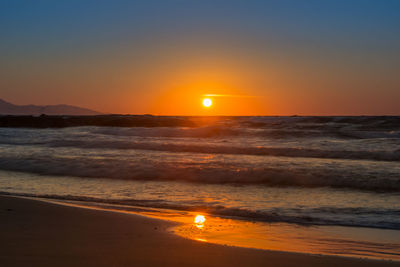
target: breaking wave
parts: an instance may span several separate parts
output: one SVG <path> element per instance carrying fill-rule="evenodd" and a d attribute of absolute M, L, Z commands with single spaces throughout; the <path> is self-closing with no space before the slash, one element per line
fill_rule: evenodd
<path fill-rule="evenodd" d="M 72 147 L 90 149 L 134 149 L 160 151 L 175 152 L 209 153 L 218 154 L 248 155 L 271 156 L 297 157 L 314 158 L 349 159 L 371 160 L 386 161 L 400 161 L 400 150 L 392 151 L 362 151 L 340 150 L 326 150 L 318 149 L 296 148 L 274 147 L 249 147 L 239 146 L 217 145 L 203 145 L 167 143 L 146 142 L 124 141 L 89 141 L 67 140 L 50 142 L 48 145 L 54 147 Z"/>
<path fill-rule="evenodd" d="M 283 138 L 302 138 L 325 137 L 332 137 L 342 139 L 364 139 L 387 138 L 400 138 L 400 129 L 384 130 L 372 129 L 368 130 L 362 129 L 357 129 L 357 127 L 351 127 L 348 125 L 308 125 L 296 124 L 294 125 L 286 125 L 282 126 L 272 125 L 268 127 L 255 128 L 249 127 L 240 127 L 236 125 L 215 125 L 199 127 L 187 127 L 183 128 L 175 127 L 140 127 L 126 128 L 104 127 L 93 130 L 93 133 L 99 134 L 119 136 L 157 137 L 211 138 L 251 137 L 280 139 Z"/>
<path fill-rule="evenodd" d="M 235 163 L 229 163 L 222 161 L 202 163 L 190 162 L 181 162 L 166 160 L 161 162 L 152 160 L 148 158 L 136 158 L 128 157 L 123 159 L 116 157 L 98 155 L 94 157 L 60 155 L 48 156 L 39 154 L 28 156 L 0 156 L 0 169 L 5 170 L 32 173 L 44 175 L 102 178 L 136 180 L 176 181 L 215 184 L 240 184 L 245 185 L 254 184 L 279 187 L 323 187 L 344 188 L 382 192 L 400 192 L 400 170 L 389 163 L 374 166 L 352 165 L 330 162 L 314 164 L 300 162 L 289 166 L 283 162 L 271 162 L 267 165 L 243 165 Z"/>

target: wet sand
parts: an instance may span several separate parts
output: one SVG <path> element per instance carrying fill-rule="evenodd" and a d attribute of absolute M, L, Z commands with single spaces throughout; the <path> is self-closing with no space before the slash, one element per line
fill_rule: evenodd
<path fill-rule="evenodd" d="M 398 262 L 380 261 L 328 256 L 322 256 L 231 247 L 206 243 L 187 239 L 174 235 L 167 231 L 173 223 L 135 215 L 65 206 L 34 200 L 4 196 L 0 196 L 0 266 L 278 266 L 342 266 L 398 266 Z"/>

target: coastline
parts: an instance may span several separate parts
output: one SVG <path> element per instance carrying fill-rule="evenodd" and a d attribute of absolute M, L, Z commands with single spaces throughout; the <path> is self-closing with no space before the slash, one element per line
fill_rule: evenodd
<path fill-rule="evenodd" d="M 396 266 L 398 262 L 329 256 L 324 256 L 278 251 L 272 251 L 225 246 L 186 239 L 167 231 L 174 223 L 138 215 L 89 209 L 67 206 L 36 200 L 10 196 L 0 196 L 0 219 L 2 228 L 0 262 L 0 266 L 142 266 L 263 266 L 267 264 L 273 266 Z"/>

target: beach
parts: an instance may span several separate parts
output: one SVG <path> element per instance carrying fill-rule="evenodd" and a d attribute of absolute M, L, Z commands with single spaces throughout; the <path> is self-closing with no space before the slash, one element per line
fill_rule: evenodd
<path fill-rule="evenodd" d="M 361 0 L 303 1 L 250 0 L 246 1 L 119 0 L 107 1 L 10 1 L 0 4 L 0 238 L 0 267 L 17 266 L 162 266 L 244 266 L 299 267 L 400 266 L 400 104 L 400 77 L 398 73 L 400 58 L 400 1 L 365 1 Z"/>
<path fill-rule="evenodd" d="M 182 238 L 167 231 L 173 224 L 169 222 L 137 215 L 64 206 L 35 200 L 5 196 L 0 196 L 0 217 L 2 232 L 0 239 L 1 248 L 0 259 L 0 266 L 343 266 L 398 266 L 398 262 L 370 260 L 332 256 L 323 256 L 252 249 L 216 245 Z"/>

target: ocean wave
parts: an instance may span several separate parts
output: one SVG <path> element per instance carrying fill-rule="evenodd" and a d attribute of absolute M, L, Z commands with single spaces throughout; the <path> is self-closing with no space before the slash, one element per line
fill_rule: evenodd
<path fill-rule="evenodd" d="M 255 123 L 274 124 L 282 125 L 283 124 L 311 124 L 328 125 L 332 124 L 355 125 L 363 125 L 364 129 L 368 129 L 372 128 L 377 129 L 398 128 L 400 124 L 400 116 L 293 116 L 289 117 L 279 116 L 274 117 L 242 117 L 242 119 L 237 119 L 244 123 L 249 122 Z"/>
<path fill-rule="evenodd" d="M 155 211 L 149 209 L 156 208 L 167 209 L 180 211 L 203 212 L 216 216 L 228 217 L 238 219 L 250 221 L 256 221 L 272 223 L 289 223 L 303 225 L 338 226 L 363 227 L 400 230 L 400 210 L 395 208 L 391 209 L 382 209 L 378 210 L 370 208 L 365 208 L 361 207 L 353 208 L 328 207 L 297 209 L 288 209 L 282 208 L 262 211 L 258 210 L 250 210 L 243 208 L 233 208 L 220 205 L 215 206 L 211 205 L 193 205 L 189 203 L 172 203 L 161 200 L 131 199 L 105 199 L 85 196 L 18 193 L 0 192 L 3 195 L 12 195 L 28 197 L 35 197 L 67 201 L 78 201 L 87 205 L 109 209 L 126 211 L 143 212 Z M 352 220 L 348 220 L 349 216 L 356 214 L 362 216 L 351 216 Z"/>
<path fill-rule="evenodd" d="M 279 147 L 250 147 L 226 145 L 198 145 L 194 144 L 147 142 L 123 141 L 112 141 L 102 140 L 98 141 L 62 140 L 49 142 L 47 145 L 51 147 L 72 147 L 88 149 L 134 149 L 171 152 L 181 152 L 222 154 L 243 155 L 274 156 L 293 157 L 316 158 L 347 159 L 367 160 L 386 161 L 400 161 L 400 150 L 392 151 L 362 151 L 340 150 L 330 150 L 301 148 Z"/>
<path fill-rule="evenodd" d="M 340 138 L 366 139 L 377 138 L 400 138 L 400 116 L 388 116 L 378 117 L 374 116 L 316 117 L 202 117 L 131 115 L 103 115 L 99 116 L 43 116 L 39 117 L 27 116 L 0 116 L 0 127 L 55 128 L 78 127 L 92 127 L 103 128 L 96 131 L 100 133 L 110 135 L 171 137 L 193 137 L 198 138 L 240 136 L 256 136 L 274 138 L 303 138 L 321 136 Z"/>
<path fill-rule="evenodd" d="M 181 137 L 204 138 L 211 138 L 228 136 L 234 136 L 247 135 L 248 130 L 244 129 L 228 127 L 220 125 L 212 125 L 210 126 L 198 127 L 194 128 L 184 127 L 185 128 L 175 127 L 156 127 L 152 128 L 146 127 L 122 128 L 103 127 L 91 130 L 93 133 L 98 134 L 120 136 L 129 136 L 152 137 Z"/>
<path fill-rule="evenodd" d="M 243 137 L 253 137 L 278 139 L 293 138 L 304 138 L 327 137 L 342 139 L 365 139 L 388 138 L 400 138 L 400 130 L 376 131 L 378 130 L 363 130 L 353 129 L 346 126 L 316 125 L 308 125 L 296 124 L 294 125 L 287 125 L 280 127 L 272 126 L 262 128 L 240 127 L 236 125 L 214 125 L 199 127 L 186 127 L 182 128 L 176 127 L 140 127 L 126 128 L 104 127 L 92 130 L 92 133 L 98 134 L 120 136 L 155 137 L 167 137 L 190 138 L 220 138 Z"/>
<path fill-rule="evenodd" d="M 22 155 L 8 156 L 0 156 L 0 169 L 4 170 L 24 172 L 45 175 L 118 179 L 139 180 L 173 181 L 216 184 L 231 184 L 246 185 L 255 184 L 276 187 L 322 187 L 345 188 L 356 190 L 366 190 L 378 192 L 400 192 L 400 180 L 399 169 L 392 164 L 386 163 L 378 168 L 368 165 L 342 165 L 331 162 L 312 164 L 289 164 L 282 162 L 270 163 L 259 166 L 224 162 L 196 163 L 192 161 L 186 162 L 179 162 L 166 160 L 162 162 L 153 160 L 149 158 L 122 158 L 97 155 L 93 157 L 67 156 L 55 155 L 51 157 L 43 155 L 20 156 Z"/>

